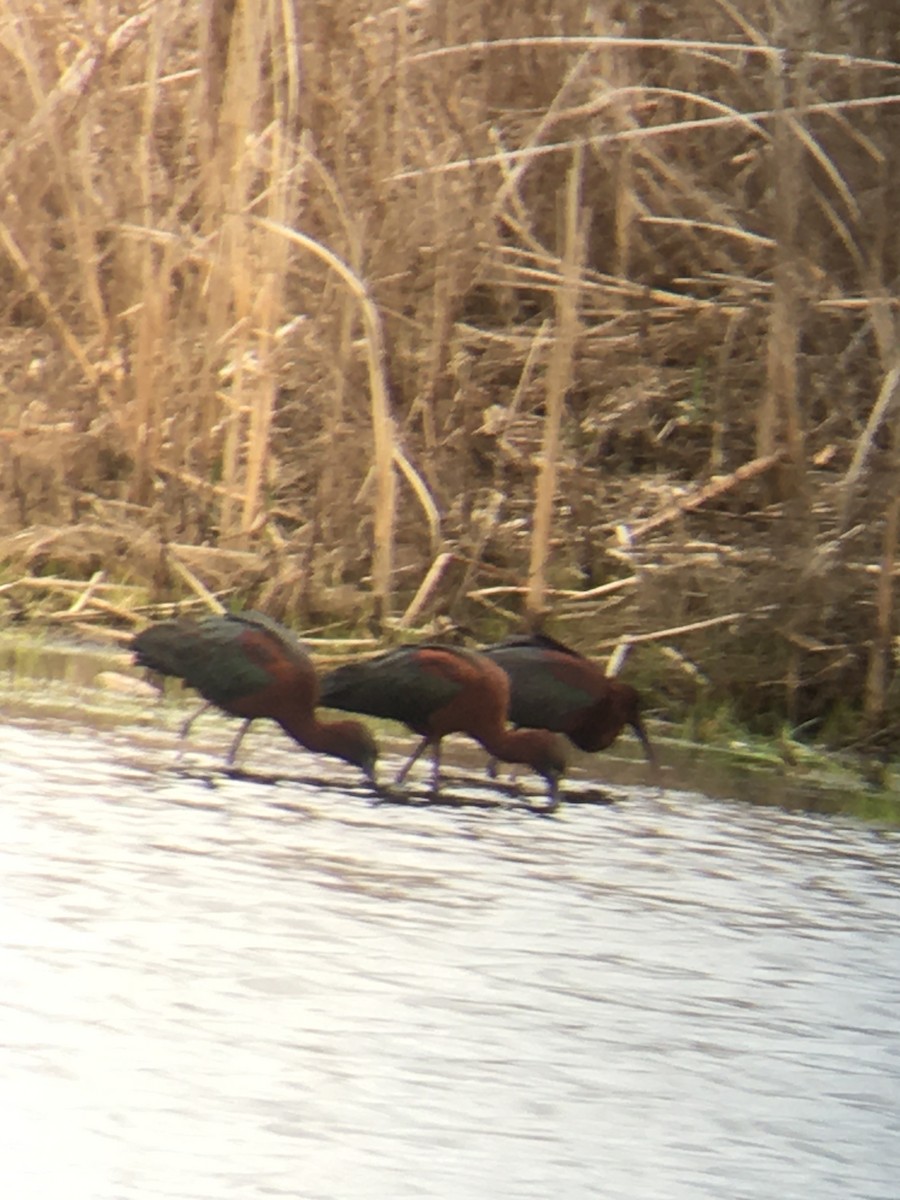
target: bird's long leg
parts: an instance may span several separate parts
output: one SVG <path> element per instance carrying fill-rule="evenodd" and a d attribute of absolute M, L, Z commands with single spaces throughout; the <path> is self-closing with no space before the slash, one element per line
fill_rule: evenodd
<path fill-rule="evenodd" d="M 431 788 L 431 797 L 435 798 L 439 795 L 441 751 L 441 743 L 439 738 L 432 743 L 432 765 Z"/>
<path fill-rule="evenodd" d="M 410 769 L 423 753 L 429 743 L 429 737 L 424 737 L 399 772 L 394 782 L 396 786 L 402 783 Z"/>
<path fill-rule="evenodd" d="M 190 730 L 196 719 L 213 706 L 210 702 L 204 702 L 201 706 L 192 713 L 182 724 L 179 731 L 179 739 L 176 751 L 176 761 L 180 760 L 185 748 L 185 741 Z"/>
<path fill-rule="evenodd" d="M 252 722 L 252 719 L 244 719 L 238 732 L 229 749 L 226 759 L 226 764 L 230 766 L 234 763 L 238 749 Z"/>
<path fill-rule="evenodd" d="M 538 810 L 542 814 L 552 814 L 558 809 L 560 801 L 559 788 L 559 779 L 547 777 L 548 788 L 547 795 L 547 804 Z"/>
<path fill-rule="evenodd" d="M 514 791 L 520 791 L 521 789 L 517 781 L 517 777 L 520 766 L 519 764 L 509 764 L 509 771 L 507 781 L 505 785 L 501 783 L 499 786 L 505 786 Z M 500 768 L 499 760 L 492 756 L 488 761 L 486 772 L 488 778 L 494 782 L 498 779 Z"/>

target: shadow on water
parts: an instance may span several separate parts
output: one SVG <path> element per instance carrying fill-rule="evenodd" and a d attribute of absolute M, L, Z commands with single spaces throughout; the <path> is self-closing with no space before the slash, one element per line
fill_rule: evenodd
<path fill-rule="evenodd" d="M 314 1200 L 545 1200 L 550 1194 L 572 1200 L 771 1200 L 772 1196 L 826 1200 L 894 1200 L 900 1168 L 900 834 L 849 819 L 706 796 L 683 785 L 648 789 L 638 766 L 606 756 L 589 773 L 579 766 L 557 815 L 539 819 L 528 807 L 543 803 L 539 781 L 523 777 L 524 795 L 484 779 L 484 755 L 455 753 L 443 803 L 429 804 L 423 770 L 405 803 L 378 803 L 353 768 L 301 752 L 271 727 L 252 734 L 239 771 L 221 767 L 233 725 L 209 718 L 180 765 L 173 756 L 180 708 L 136 695 L 97 705 L 120 719 L 94 721 L 87 681 L 66 675 L 26 691 L 14 685 L 0 709 L 0 1001 L 3 1194 L 21 1200 L 253 1200 L 277 1196 Z M 94 671 L 122 666 L 101 652 Z M 405 738 L 385 767 L 398 767 Z"/>
<path fill-rule="evenodd" d="M 441 790 L 438 796 L 433 795 L 424 780 L 409 779 L 400 787 L 388 782 L 375 789 L 365 781 L 356 786 L 345 785 L 345 794 L 356 794 L 376 805 L 395 805 L 415 807 L 518 807 L 535 815 L 553 815 L 543 793 L 523 785 L 489 778 L 485 772 L 445 770 L 442 774 Z M 211 765 L 205 768 L 175 766 L 175 770 L 183 777 L 200 781 L 209 786 L 216 786 L 216 779 L 234 779 L 269 787 L 298 786 L 302 788 L 315 788 L 326 784 L 322 775 L 262 772 L 239 766 L 221 766 Z M 584 780 L 571 780 L 565 791 L 565 803 L 612 805 L 616 800 L 610 793 Z"/>

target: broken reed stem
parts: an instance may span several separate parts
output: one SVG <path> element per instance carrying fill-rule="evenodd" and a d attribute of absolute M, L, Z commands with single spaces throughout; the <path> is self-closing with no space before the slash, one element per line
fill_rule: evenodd
<path fill-rule="evenodd" d="M 556 293 L 556 332 L 548 365 L 542 451 L 535 496 L 526 605 L 530 622 L 537 626 L 543 618 L 545 607 L 546 578 L 553 508 L 557 483 L 559 435 L 563 405 L 572 375 L 573 357 L 578 330 L 578 303 L 580 278 L 586 243 L 587 220 L 581 209 L 581 186 L 583 166 L 583 149 L 579 146 L 574 153 L 567 179 L 563 254 L 560 283 Z"/>
<path fill-rule="evenodd" d="M 57 622 L 76 622 L 93 612 L 103 619 L 114 618 L 135 624 L 141 620 L 137 609 L 125 608 L 100 598 L 93 593 L 103 587 L 120 590 L 119 585 L 103 584 L 103 571 L 96 573 L 85 587 L 84 582 L 27 576 L 0 587 L 0 592 L 13 591 L 21 587 L 40 592 L 59 593 L 66 596 L 77 590 L 79 594 L 69 608 L 55 613 L 42 614 L 42 619 Z"/>
<path fill-rule="evenodd" d="M 782 47 L 761 42 L 724 42 L 711 40 L 590 34 L 570 36 L 531 36 L 500 38 L 479 41 L 475 40 L 418 52 L 408 57 L 408 64 L 419 64 L 449 57 L 476 55 L 513 48 L 529 48 L 548 47 L 555 50 L 563 47 L 573 49 L 642 49 L 656 51 L 664 49 L 693 52 L 703 57 L 708 53 L 777 59 L 783 55 Z M 809 50 L 803 52 L 810 62 L 830 63 L 838 67 L 850 64 L 891 72 L 896 64 L 889 60 Z"/>
<path fill-rule="evenodd" d="M 724 624 L 747 619 L 755 619 L 775 610 L 776 605 L 765 605 L 755 609 L 741 612 L 735 612 L 679 626 L 602 641 L 598 643 L 598 648 L 615 648 L 625 643 L 632 645 L 640 643 L 658 641 L 671 637 L 697 632 Z"/>
<path fill-rule="evenodd" d="M 486 166 L 497 166 L 504 170 L 523 158 L 534 160 L 560 154 L 570 155 L 575 149 L 589 145 L 596 153 L 609 146 L 648 142 L 674 134 L 682 134 L 739 125 L 755 130 L 760 123 L 773 121 L 779 114 L 769 108 L 747 112 L 732 112 L 728 115 L 681 120 L 654 125 L 644 125 L 608 134 L 592 134 L 523 150 L 507 150 L 398 172 L 390 176 L 390 182 L 411 181 L 425 176 L 467 171 Z M 862 109 L 881 109 L 900 105 L 900 94 L 857 98 L 786 107 L 781 113 L 794 118 L 825 113 L 836 115 Z"/>
<path fill-rule="evenodd" d="M 401 472 L 418 500 L 428 522 L 432 553 L 437 551 L 442 539 L 440 513 L 422 477 L 415 469 L 399 445 L 395 443 L 393 449 L 393 461 Z"/>
<path fill-rule="evenodd" d="M 105 570 L 99 570 L 94 573 L 81 593 L 73 602 L 68 611 L 68 615 L 80 613 L 92 599 L 94 592 L 99 585 L 105 580 L 106 574 Z"/>
<path fill-rule="evenodd" d="M 133 584 L 106 583 L 101 580 L 95 581 L 96 575 L 87 584 L 82 580 L 73 580 L 52 576 L 33 576 L 27 575 L 0 586 L 0 593 L 9 592 L 19 587 L 63 593 L 63 594 L 75 592 L 81 595 L 89 585 L 92 594 L 99 591 L 143 591 L 143 585 Z"/>
<path fill-rule="evenodd" d="M 94 597 L 88 603 L 87 607 L 77 612 L 69 610 L 48 614 L 44 618 L 49 621 L 65 623 L 70 621 L 81 625 L 88 611 L 92 609 L 106 617 L 111 617 L 133 624 L 139 623 L 141 619 L 136 612 Z"/>
<path fill-rule="evenodd" d="M 612 678 L 618 675 L 622 668 L 633 644 L 631 640 L 627 637 L 620 640 L 608 658 L 603 672 L 609 677 Z"/>
<path fill-rule="evenodd" d="M 625 588 L 635 587 L 639 582 L 638 576 L 625 577 L 584 591 L 562 589 L 546 588 L 546 596 L 576 601 L 588 601 Z M 470 591 L 466 594 L 471 598 L 486 598 L 499 595 L 527 594 L 527 587 L 512 585 L 494 585 Z"/>
<path fill-rule="evenodd" d="M 395 441 L 393 452 L 393 460 L 418 500 L 428 523 L 432 552 L 437 552 L 442 539 L 440 513 L 424 481 Z M 359 504 L 369 493 L 376 472 L 374 464 L 369 469 L 354 497 L 354 504 Z"/>
<path fill-rule="evenodd" d="M 192 571 L 181 561 L 177 554 L 173 553 L 169 545 L 166 556 L 169 564 L 175 572 L 207 606 L 211 611 L 217 614 L 223 614 L 226 610 L 224 606 Z"/>
<path fill-rule="evenodd" d="M 719 497 L 740 485 L 768 471 L 783 459 L 783 451 L 777 451 L 746 463 L 725 477 L 717 478 L 690 495 L 681 499 L 633 526 L 618 526 L 616 537 L 621 544 L 629 544 L 648 533 L 669 524 L 685 513 L 694 511 L 710 501 Z"/>
<path fill-rule="evenodd" d="M 853 494 L 871 449 L 875 436 L 886 418 L 895 399 L 900 392 L 900 361 L 885 376 L 876 401 L 870 413 L 864 430 L 857 442 L 852 459 L 841 485 L 840 516 L 838 528 L 839 533 L 845 532 L 849 523 Z"/>
<path fill-rule="evenodd" d="M 432 596 L 450 563 L 454 561 L 455 555 L 450 552 L 444 552 L 434 559 L 415 596 L 398 622 L 398 628 L 402 629 L 410 627 L 415 621 Z"/>

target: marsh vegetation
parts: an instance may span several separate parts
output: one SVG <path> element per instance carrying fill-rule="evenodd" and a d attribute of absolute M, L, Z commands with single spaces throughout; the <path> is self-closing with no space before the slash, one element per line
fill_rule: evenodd
<path fill-rule="evenodd" d="M 526 619 L 598 655 L 630 649 L 629 670 L 663 715 L 727 711 L 769 733 L 781 728 L 882 754 L 897 737 L 898 338 L 900 15 L 892 6 L 818 0 L 660 5 L 289 0 L 281 4 L 4 1 L 0 6 L 0 522 L 6 614 L 125 626 L 170 604 L 247 603 L 318 632 L 381 637 L 446 621 L 487 639 Z"/>

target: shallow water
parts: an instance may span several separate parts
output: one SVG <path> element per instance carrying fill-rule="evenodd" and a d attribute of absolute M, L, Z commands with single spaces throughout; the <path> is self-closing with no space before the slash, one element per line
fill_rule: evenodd
<path fill-rule="evenodd" d="M 373 805 L 353 769 L 297 750 L 276 732 L 255 732 L 246 747 L 246 765 L 285 782 L 211 774 L 214 758 L 193 754 L 184 773 L 174 770 L 171 734 L 159 729 L 91 730 L 66 719 L 14 717 L 2 726 L 0 833 L 0 1194 L 22 1200 L 210 1200 L 283 1196 L 314 1200 L 513 1200 L 552 1197 L 639 1200 L 896 1200 L 900 1172 L 900 836 L 843 819 L 624 786 L 609 790 L 614 803 L 570 803 L 549 820 L 484 787 L 454 783 L 444 806 Z"/>

